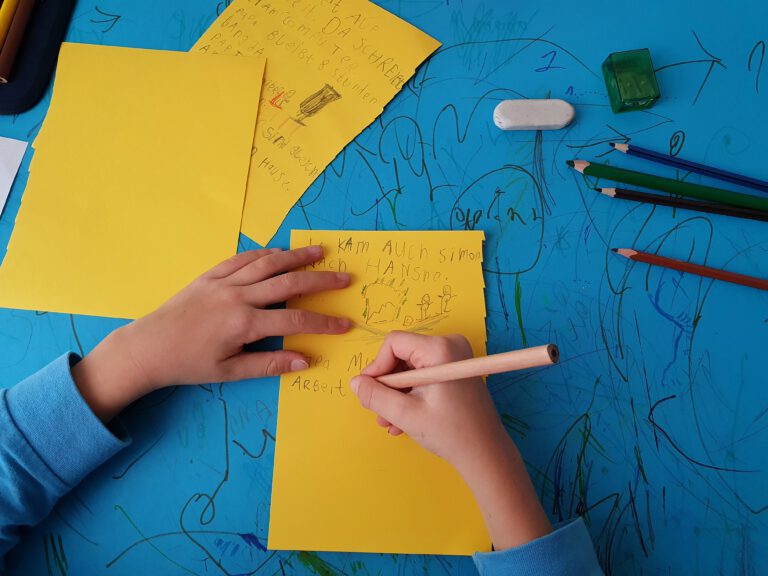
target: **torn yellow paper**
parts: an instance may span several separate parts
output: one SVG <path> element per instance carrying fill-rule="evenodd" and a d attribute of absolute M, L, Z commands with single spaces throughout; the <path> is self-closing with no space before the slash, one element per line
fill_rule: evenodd
<path fill-rule="evenodd" d="M 319 270 L 345 271 L 353 276 L 353 284 L 345 290 L 305 296 L 290 302 L 290 306 L 351 318 L 357 326 L 344 336 L 300 335 L 285 337 L 284 348 L 300 351 L 312 358 L 310 370 L 284 375 L 281 380 L 268 547 L 274 549 L 466 555 L 490 549 L 490 541 L 479 510 L 467 486 L 453 468 L 406 437 L 391 437 L 375 423 L 375 415 L 363 409 L 349 387 L 349 378 L 358 374 L 375 356 L 385 335 L 395 329 L 431 334 L 465 333 L 477 355 L 485 353 L 485 312 L 482 267 L 483 232 L 380 232 L 292 231 L 291 248 L 320 243 L 325 247 L 325 259 L 312 268 Z"/>
<path fill-rule="evenodd" d="M 255 138 L 242 226 L 242 232 L 264 246 L 268 243 L 293 205 L 339 152 L 376 118 L 424 60 L 439 46 L 439 42 L 367 0 L 269 2 L 258 0 L 234 0 L 195 45 L 192 51 L 209 54 L 230 54 L 267 57 L 268 61 Z"/>
<path fill-rule="evenodd" d="M 0 269 L 0 306 L 134 319 L 152 310 L 199 274 L 236 251 L 260 88 L 263 75 L 264 60 L 227 57 L 217 59 L 195 54 L 73 44 L 64 44 L 61 48 L 51 109 L 33 159 L 30 175 L 7 254 Z"/>

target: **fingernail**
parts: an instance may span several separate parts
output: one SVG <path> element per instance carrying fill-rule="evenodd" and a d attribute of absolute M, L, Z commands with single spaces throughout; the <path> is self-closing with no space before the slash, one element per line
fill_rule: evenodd
<path fill-rule="evenodd" d="M 281 252 L 282 250 L 282 248 L 276 247 L 270 249 L 270 252 L 273 253 Z"/>
<path fill-rule="evenodd" d="M 291 361 L 290 367 L 291 371 L 300 371 L 305 370 L 309 367 L 308 363 L 304 360 L 300 359 L 295 359 Z"/>
<path fill-rule="evenodd" d="M 336 274 L 337 280 L 341 283 L 346 283 L 350 282 L 351 278 L 350 274 L 341 272 L 337 273 Z"/>
<path fill-rule="evenodd" d="M 318 257 L 323 255 L 323 250 L 322 246 L 318 245 L 314 245 L 316 246 L 311 246 L 307 248 L 307 252 L 308 251 L 310 255 Z"/>
<path fill-rule="evenodd" d="M 336 320 L 335 318 L 335 323 L 338 329 L 346 331 L 347 330 L 351 327 L 351 322 L 349 319 L 343 318 L 337 318 Z"/>
<path fill-rule="evenodd" d="M 355 377 L 350 380 L 350 387 L 355 394 L 357 395 L 360 384 L 360 379 L 359 377 Z"/>

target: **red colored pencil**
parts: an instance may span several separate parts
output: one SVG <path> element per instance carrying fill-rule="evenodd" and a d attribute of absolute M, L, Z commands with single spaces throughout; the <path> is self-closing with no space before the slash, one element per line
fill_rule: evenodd
<path fill-rule="evenodd" d="M 631 249 L 618 249 L 614 248 L 613 251 L 623 256 L 632 260 L 658 266 L 732 283 L 763 290 L 768 290 L 768 280 L 712 268 L 688 262 L 642 252 Z"/>

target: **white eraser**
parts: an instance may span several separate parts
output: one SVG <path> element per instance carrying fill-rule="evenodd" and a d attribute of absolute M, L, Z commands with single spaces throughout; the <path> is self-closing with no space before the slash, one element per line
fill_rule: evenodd
<path fill-rule="evenodd" d="M 572 105 L 560 99 L 521 99 L 503 101 L 494 109 L 494 123 L 503 130 L 555 130 L 560 129 L 570 124 L 576 114 Z"/>

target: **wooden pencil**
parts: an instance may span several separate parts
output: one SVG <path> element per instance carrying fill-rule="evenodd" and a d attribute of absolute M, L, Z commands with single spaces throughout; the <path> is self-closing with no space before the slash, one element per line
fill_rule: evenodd
<path fill-rule="evenodd" d="M 578 160 L 568 160 L 567 165 L 586 175 L 662 191 L 712 202 L 717 202 L 734 206 L 764 211 L 768 212 L 768 199 L 678 180 L 647 174 L 607 165 Z"/>
<path fill-rule="evenodd" d="M 512 351 L 443 364 L 436 366 L 405 371 L 377 377 L 378 381 L 390 387 L 399 389 L 408 388 L 448 381 L 456 380 L 550 365 L 556 363 L 559 359 L 559 349 L 552 344 Z"/>
<path fill-rule="evenodd" d="M 0 6 L 0 48 L 4 43 L 12 22 L 14 14 L 15 14 L 19 0 L 4 0 Z"/>
<path fill-rule="evenodd" d="M 609 197 L 643 203 L 648 203 L 682 209 L 762 221 L 768 221 L 768 213 L 746 208 L 733 207 L 728 205 L 653 194 L 638 191 L 619 188 L 595 188 L 595 190 Z"/>
<path fill-rule="evenodd" d="M 620 249 L 614 248 L 612 250 L 620 255 L 632 260 L 692 274 L 763 290 L 768 290 L 768 280 L 708 267 L 688 262 L 646 253 L 631 249 Z"/>
<path fill-rule="evenodd" d="M 19 0 L 18 6 L 14 15 L 7 35 L 5 41 L 0 49 L 0 83 L 7 83 L 10 79 L 12 70 L 15 63 L 18 52 L 30 21 L 36 0 Z"/>
<path fill-rule="evenodd" d="M 609 143 L 615 150 L 633 156 L 696 173 L 738 185 L 752 188 L 764 192 L 768 192 L 768 182 L 747 176 L 683 159 L 630 144 Z"/>

